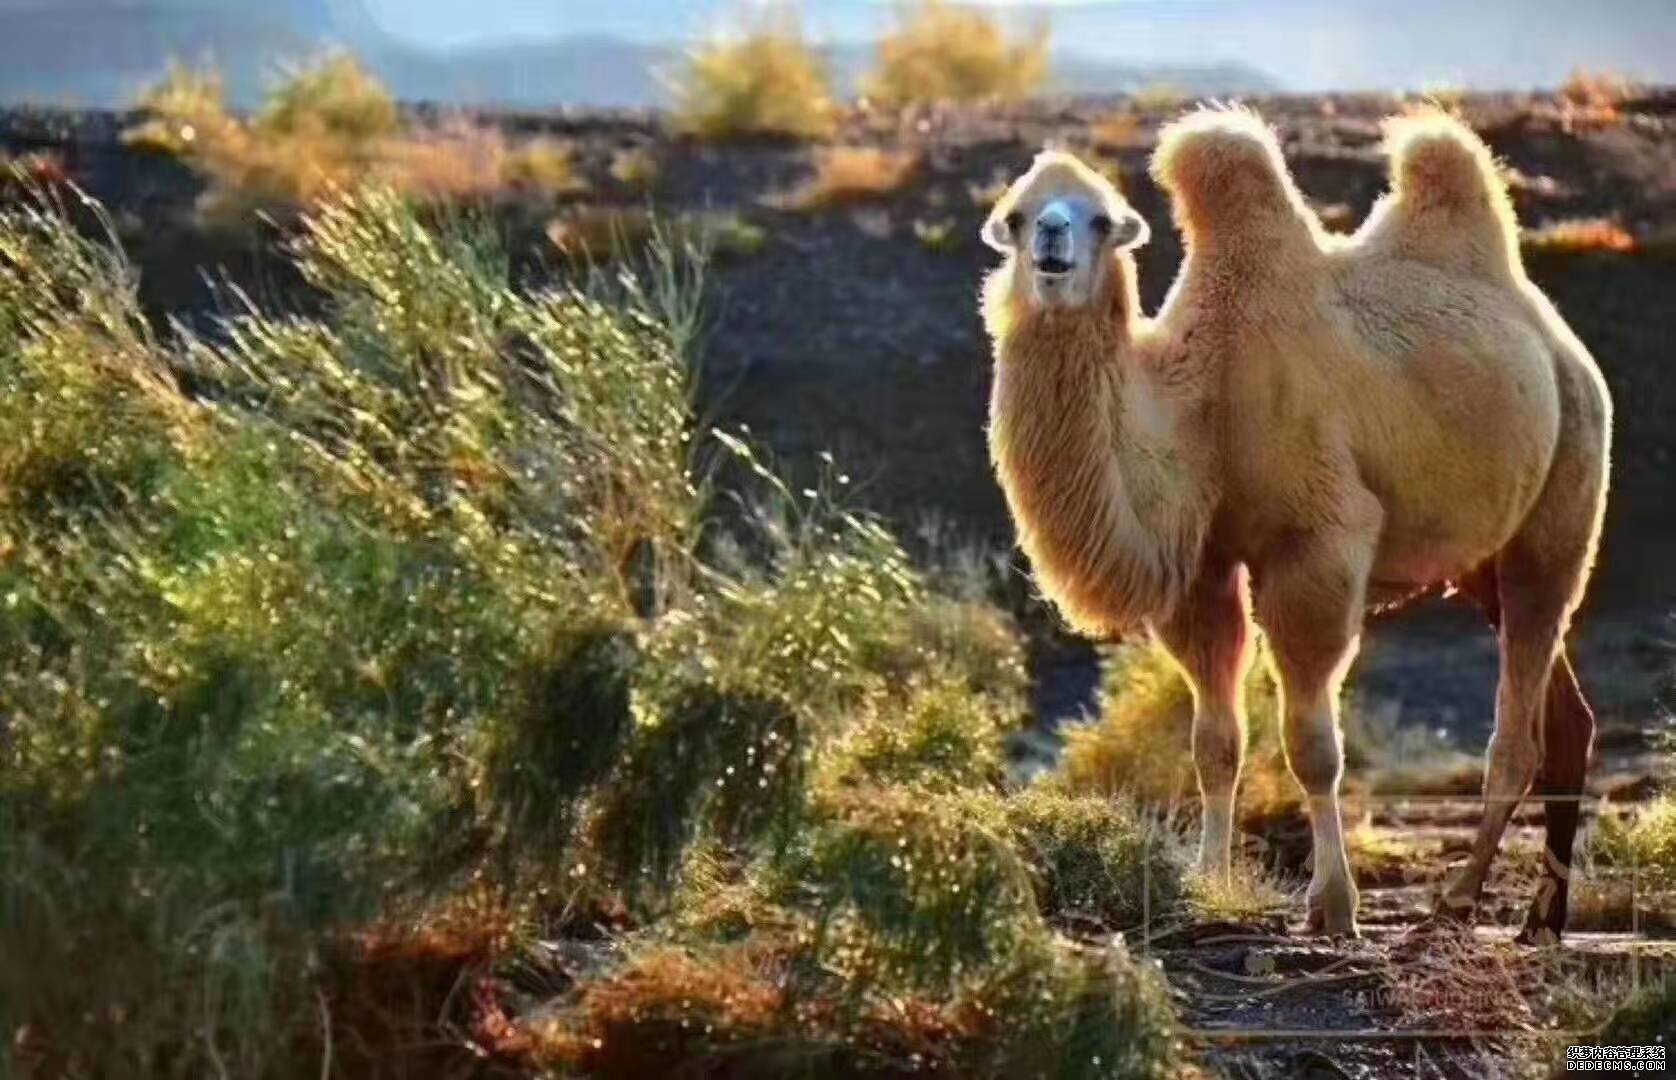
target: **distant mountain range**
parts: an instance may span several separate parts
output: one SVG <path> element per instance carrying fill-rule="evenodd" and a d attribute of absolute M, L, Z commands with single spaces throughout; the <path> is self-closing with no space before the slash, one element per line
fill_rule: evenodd
<path fill-rule="evenodd" d="M 600 4 L 556 0 L 550 31 L 499 41 L 486 14 L 477 37 L 435 37 L 439 5 L 424 5 L 432 37 L 396 22 L 405 8 L 389 0 L 370 0 L 391 26 L 381 25 L 364 0 L 0 0 L 0 100 L 91 106 L 122 106 L 160 73 L 169 58 L 213 59 L 226 75 L 234 102 L 254 103 L 277 68 L 334 43 L 355 49 L 402 99 L 538 107 L 562 104 L 640 107 L 665 103 L 687 39 L 726 17 L 729 0 L 618 0 Z M 1617 0 L 1584 8 L 1571 0 L 1408 0 L 1399 6 L 1380 0 L 1125 0 L 1115 4 L 1054 5 L 1050 9 L 1056 47 L 1051 90 L 1067 93 L 1115 92 L 1164 83 L 1198 96 L 1294 89 L 1552 84 L 1576 64 L 1607 67 L 1658 80 L 1676 81 L 1676 1 Z M 870 0 L 806 0 L 806 22 L 821 33 L 839 87 L 847 92 L 871 61 L 871 40 L 889 22 L 891 5 Z"/>
<path fill-rule="evenodd" d="M 0 0 L 0 99 L 100 107 L 125 105 L 175 57 L 190 61 L 212 59 L 227 76 L 230 97 L 238 104 L 253 104 L 278 69 L 333 43 L 353 48 L 403 99 L 535 107 L 567 104 L 647 108 L 668 102 L 670 78 L 680 69 L 684 45 L 586 33 L 531 40 L 427 49 L 381 30 L 357 0 L 304 0 L 234 7 L 205 0 Z M 1066 53 L 1055 58 L 1052 90 L 1069 93 L 1115 92 L 1165 82 L 1196 94 L 1237 94 L 1272 89 L 1278 84 L 1258 70 L 1234 63 L 1141 65 Z M 848 94 L 873 58 L 870 45 L 846 44 L 824 49 L 837 86 Z"/>

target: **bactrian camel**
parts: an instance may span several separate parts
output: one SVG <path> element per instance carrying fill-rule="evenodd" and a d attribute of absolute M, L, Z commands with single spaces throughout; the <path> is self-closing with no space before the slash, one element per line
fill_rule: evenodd
<path fill-rule="evenodd" d="M 1470 920 L 1510 815 L 1535 784 L 1546 797 L 1547 866 L 1525 923 L 1526 940 L 1555 941 L 1563 929 L 1574 834 L 1594 723 L 1566 655 L 1563 639 L 1592 567 L 1607 492 L 1610 400 L 1595 363 L 1521 266 L 1514 213 L 1489 151 L 1466 127 L 1435 111 L 1391 119 L 1385 128 L 1392 187 L 1354 237 L 1329 236 L 1296 190 L 1270 128 L 1247 110 L 1200 110 L 1165 129 L 1152 164 L 1155 177 L 1172 198 L 1187 257 L 1157 317 L 1141 316 L 1131 249 L 1148 239 L 1147 225 L 1105 179 L 1065 153 L 1044 152 L 996 205 L 983 237 L 1007 257 L 984 283 L 983 314 L 997 354 L 989 433 L 993 461 L 1039 584 L 1077 631 L 1102 638 L 1147 625 L 1182 667 L 1195 695 L 1192 744 L 1203 808 L 1198 870 L 1226 878 L 1245 731 L 1240 690 L 1252 656 L 1252 621 L 1264 630 L 1282 693 L 1283 748 L 1312 818 L 1313 872 L 1306 896 L 1310 931 L 1355 935 L 1357 896 L 1347 859 L 1338 793 L 1344 764 L 1336 701 L 1368 610 L 1454 585 L 1482 603 L 1499 633 L 1501 672 L 1484 781 L 1485 810 L 1467 863 L 1443 885 L 1437 915 Z"/>

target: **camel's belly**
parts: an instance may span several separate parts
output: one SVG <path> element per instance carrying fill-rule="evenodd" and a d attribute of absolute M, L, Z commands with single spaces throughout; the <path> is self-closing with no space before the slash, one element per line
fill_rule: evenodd
<path fill-rule="evenodd" d="M 1455 581 L 1494 556 L 1510 537 L 1467 537 L 1434 535 L 1430 540 L 1412 534 L 1381 542 L 1370 578 L 1370 603 L 1382 606 L 1412 593 Z"/>
<path fill-rule="evenodd" d="M 1424 587 L 1454 581 L 1498 554 L 1522 528 L 1545 479 L 1545 463 L 1498 470 L 1481 468 L 1485 458 L 1479 456 L 1480 471 L 1462 471 L 1448 484 L 1435 487 L 1419 483 L 1393 488 L 1381 495 L 1385 516 L 1370 578 L 1400 586 Z"/>

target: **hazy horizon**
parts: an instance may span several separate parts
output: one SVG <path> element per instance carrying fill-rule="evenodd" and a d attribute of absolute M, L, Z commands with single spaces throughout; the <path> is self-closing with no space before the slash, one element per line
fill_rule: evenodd
<path fill-rule="evenodd" d="M 253 104 L 279 66 L 334 42 L 354 49 L 403 98 L 475 104 L 656 106 L 667 103 L 667 87 L 656 74 L 678 60 L 678 49 L 739 20 L 743 0 L 613 0 L 609 3 L 514 0 L 279 0 L 253 7 L 226 0 L 0 0 L 0 100 L 82 106 L 124 106 L 175 57 L 196 61 L 210 56 L 225 70 L 234 102 Z M 1649 82 L 1676 83 L 1676 5 L 1663 0 L 1612 0 L 1580 17 L 1574 0 L 1488 0 L 1465 6 L 1450 0 L 1411 0 L 1399 8 L 1380 0 L 1065 0 L 1049 4 L 990 0 L 984 5 L 1021 24 L 1047 15 L 1058 63 L 1049 90 L 1068 93 L 1122 92 L 1161 81 L 1197 94 L 1243 94 L 1277 89 L 1304 92 L 1365 90 L 1408 91 L 1444 86 L 1466 89 L 1523 89 L 1558 85 L 1576 67 L 1610 70 Z M 834 48 L 841 90 L 869 63 L 868 45 L 893 24 L 898 6 L 890 0 L 810 0 L 798 8 L 811 41 Z"/>

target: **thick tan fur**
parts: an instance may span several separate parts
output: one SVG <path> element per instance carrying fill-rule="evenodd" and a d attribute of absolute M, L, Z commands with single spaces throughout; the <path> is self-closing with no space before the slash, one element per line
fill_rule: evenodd
<path fill-rule="evenodd" d="M 1197 410 L 1208 394 L 1180 372 L 1171 384 L 1139 375 L 1167 361 L 1141 329 L 1134 263 L 1128 253 L 1116 253 L 1098 310 L 1071 312 L 1035 309 L 1025 298 L 1015 259 L 991 275 L 984 288 L 984 317 L 1003 359 L 996 373 L 989 434 L 992 457 L 1013 509 L 1020 540 L 1044 589 L 1076 630 L 1099 638 L 1133 628 L 1150 616 L 1174 607 L 1197 563 L 1216 497 L 1214 464 L 1207 460 L 1183 461 L 1181 455 L 1215 451 L 1215 438 L 1179 436 L 1175 424 L 1204 424 L 1204 415 L 1177 416 L 1177 402 Z M 1068 156 L 1049 155 L 1040 183 L 1097 186 L 1111 206 L 1124 203 L 1102 178 Z M 995 211 L 1006 215 L 1013 203 L 1006 200 Z"/>
<path fill-rule="evenodd" d="M 1153 178 L 1172 195 L 1177 222 L 1182 231 L 1207 243 L 1231 230 L 1247 236 L 1263 235 L 1270 244 L 1311 249 L 1326 243 L 1328 236 L 1302 197 L 1285 165 L 1275 132 L 1253 111 L 1236 107 L 1199 109 L 1169 124 L 1162 132 L 1152 162 Z"/>
<path fill-rule="evenodd" d="M 1335 700 L 1368 607 L 1487 572 L 1497 595 L 1504 667 L 1485 788 L 1489 804 L 1470 862 L 1444 895 L 1445 910 L 1471 908 L 1514 804 L 1529 790 L 1543 757 L 1543 697 L 1595 554 L 1606 493 L 1611 403 L 1594 361 L 1519 265 L 1515 218 L 1488 149 L 1464 126 L 1436 111 L 1394 119 L 1386 126 L 1394 188 L 1354 238 L 1328 237 L 1298 194 L 1270 128 L 1245 110 L 1204 110 L 1168 127 L 1161 137 L 1153 172 L 1172 197 L 1188 256 L 1157 318 L 1136 311 L 1133 261 L 1117 253 L 1102 293 L 1082 308 L 1034 309 L 1017 254 L 986 281 L 983 309 L 998 355 L 990 440 L 998 474 L 1043 587 L 1077 628 L 1096 634 L 1148 622 L 1182 664 L 1196 692 L 1194 743 L 1206 811 L 1200 866 L 1224 875 L 1243 720 L 1238 692 L 1252 617 L 1266 630 L 1283 690 L 1287 759 L 1309 798 L 1317 849 L 1309 902 L 1312 927 L 1353 933 L 1356 898 L 1344 852 L 1337 793 L 1343 763 Z M 1122 200 L 1092 173 L 1064 169 L 1053 182 L 1090 185 L 1084 197 Z"/>
<path fill-rule="evenodd" d="M 1384 145 L 1391 161 L 1392 192 L 1378 203 L 1353 242 L 1359 247 L 1513 285 L 1524 278 L 1518 247 L 1518 227 L 1512 203 L 1490 150 L 1464 125 L 1436 109 L 1422 109 L 1386 120 Z"/>

